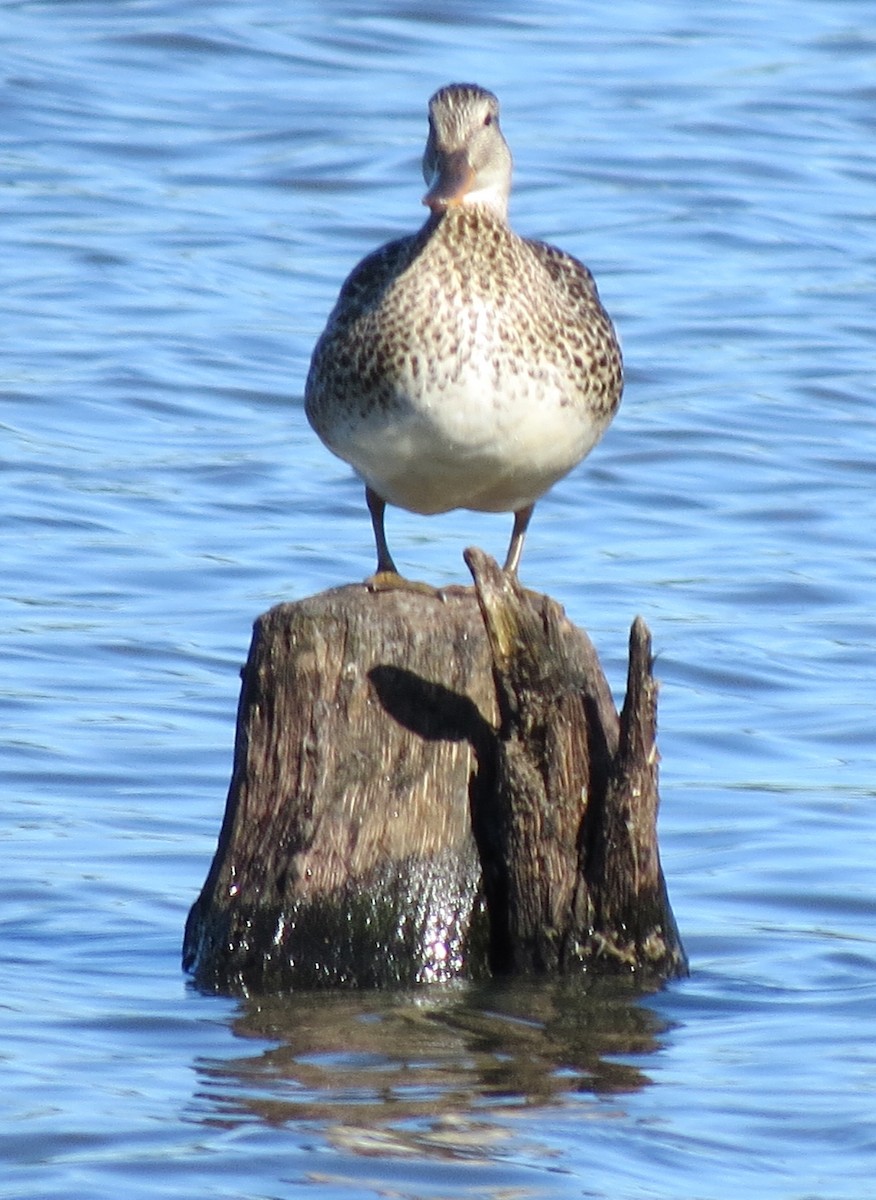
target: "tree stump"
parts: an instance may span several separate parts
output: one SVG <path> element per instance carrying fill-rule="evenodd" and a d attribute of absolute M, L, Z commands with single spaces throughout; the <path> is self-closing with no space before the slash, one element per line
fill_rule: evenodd
<path fill-rule="evenodd" d="M 657 845 L 656 695 L 648 630 L 639 618 L 632 626 L 626 701 L 619 717 L 590 639 L 571 624 L 555 600 L 522 589 L 480 550 L 465 552 L 476 588 L 373 590 L 353 584 L 271 610 L 256 621 L 241 692 L 232 778 L 217 852 L 186 926 L 183 961 L 200 986 L 234 993 L 323 986 L 400 986 L 501 973 L 566 974 L 574 970 L 623 971 L 664 978 L 686 973 L 686 961 L 666 892 Z"/>

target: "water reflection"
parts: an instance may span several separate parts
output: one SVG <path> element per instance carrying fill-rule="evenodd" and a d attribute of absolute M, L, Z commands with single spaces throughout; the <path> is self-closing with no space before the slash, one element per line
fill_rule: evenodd
<path fill-rule="evenodd" d="M 646 1073 L 620 1056 L 645 1056 L 659 1050 L 666 1023 L 645 1005 L 629 982 L 601 980 L 590 985 L 545 983 L 489 984 L 393 995 L 377 993 L 303 993 L 246 1001 L 233 1028 L 239 1038 L 276 1042 L 271 1048 L 226 1061 L 201 1061 L 198 1066 L 209 1123 L 232 1127 L 255 1119 L 272 1126 L 305 1121 L 320 1122 L 331 1141 L 357 1153 L 410 1153 L 413 1147 L 442 1157 L 486 1153 L 495 1138 L 505 1136 L 494 1125 L 495 1113 L 556 1104 L 579 1097 L 598 1098 L 641 1090 L 651 1082 Z"/>

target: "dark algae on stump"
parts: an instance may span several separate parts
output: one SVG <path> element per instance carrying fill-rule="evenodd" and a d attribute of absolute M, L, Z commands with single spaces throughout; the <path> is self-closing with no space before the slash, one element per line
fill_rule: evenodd
<path fill-rule="evenodd" d="M 185 931 L 184 964 L 200 986 L 225 991 L 259 991 L 320 986 L 399 986 L 504 973 L 559 975 L 582 970 L 639 973 L 653 980 L 686 973 L 686 960 L 668 901 L 657 845 L 656 692 L 648 631 L 639 619 L 632 625 L 627 697 L 619 717 L 591 642 L 549 597 L 528 592 L 481 551 L 465 555 L 477 586 L 440 591 L 350 585 L 272 609 L 257 621 L 243 677 L 232 778 L 217 852 Z"/>

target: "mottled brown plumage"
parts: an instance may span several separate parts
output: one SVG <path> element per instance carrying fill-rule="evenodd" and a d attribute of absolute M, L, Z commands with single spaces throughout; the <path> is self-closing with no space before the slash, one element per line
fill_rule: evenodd
<path fill-rule="evenodd" d="M 379 571 L 395 571 L 382 528 L 385 502 L 426 514 L 457 508 L 515 512 L 515 525 L 505 567 L 515 572 L 534 502 L 593 449 L 617 409 L 623 386 L 619 345 L 588 268 L 555 247 L 517 236 L 506 223 L 512 159 L 498 126 L 498 102 L 492 94 L 473 85 L 450 85 L 433 96 L 424 165 L 431 215 L 419 233 L 388 244 L 365 258 L 348 277 L 314 352 L 306 388 L 306 414 L 321 439 L 364 478 L 377 541 Z"/>

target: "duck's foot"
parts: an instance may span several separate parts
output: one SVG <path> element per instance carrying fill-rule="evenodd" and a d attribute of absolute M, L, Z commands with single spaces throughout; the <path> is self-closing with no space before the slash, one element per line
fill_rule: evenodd
<path fill-rule="evenodd" d="M 409 580 L 393 570 L 380 570 L 365 580 L 364 584 L 369 591 L 378 592 L 401 590 L 409 591 L 419 594 L 441 598 L 441 590 L 421 581 Z"/>

